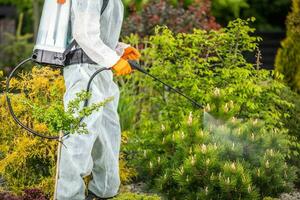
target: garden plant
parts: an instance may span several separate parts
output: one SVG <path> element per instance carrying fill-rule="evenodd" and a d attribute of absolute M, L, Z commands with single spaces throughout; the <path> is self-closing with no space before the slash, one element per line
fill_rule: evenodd
<path fill-rule="evenodd" d="M 236 19 L 222 29 L 211 14 L 210 1 L 205 0 L 187 1 L 159 1 L 151 3 L 144 1 L 126 1 L 127 7 L 133 2 L 138 6 L 145 5 L 144 12 L 133 11 L 125 22 L 124 42 L 130 43 L 140 49 L 143 55 L 140 64 L 153 75 L 173 86 L 203 105 L 202 110 L 172 91 L 140 73 L 136 72 L 130 76 L 116 78 L 121 90 L 119 111 L 123 134 L 123 141 L 120 165 L 122 184 L 146 183 L 148 187 L 145 192 L 151 191 L 160 195 L 133 194 L 129 190 L 121 194 L 115 199 L 123 200 L 190 199 L 218 199 L 222 200 L 247 199 L 271 199 L 277 197 L 282 193 L 291 191 L 299 181 L 300 151 L 300 96 L 286 84 L 286 70 L 269 71 L 261 69 L 260 54 L 258 43 L 262 39 L 253 36 L 255 29 L 249 26 L 255 21 L 253 17 L 247 20 Z M 9 114 L 5 95 L 0 93 L 0 197 L 9 200 L 42 200 L 51 198 L 54 186 L 57 142 L 33 137 L 15 124 Z M 81 92 L 66 110 L 63 105 L 64 81 L 60 71 L 45 67 L 31 67 L 29 71 L 25 71 L 12 81 L 12 90 L 10 96 L 17 114 L 25 124 L 42 133 L 58 135 L 58 131 L 86 133 L 84 124 L 80 124 L 81 117 L 89 115 L 105 104 L 105 101 L 79 112 L 79 104 L 90 95 Z M 23 37 L 19 29 L 15 45 L 25 51 L 32 48 L 29 42 L 31 35 Z M 297 34 L 294 29 L 289 33 L 277 60 L 283 60 L 291 54 L 283 54 Z M 245 53 L 257 52 L 257 63 L 251 63 L 246 60 Z M 4 51 L 13 57 L 19 57 L 10 46 Z M 167 20 L 177 15 L 183 16 L 182 20 Z M 295 0 L 293 13 L 298 12 L 297 0 Z M 241 1 L 239 9 L 246 6 L 246 1 Z M 12 65 L 13 60 L 8 60 L 6 65 Z M 6 89 L 3 80 L 0 89 Z M 289 62 L 282 62 L 284 66 L 288 66 Z M 297 23 L 288 23 L 294 27 Z M 197 21 L 196 25 L 190 22 Z M 157 24 L 169 26 L 156 26 Z"/>

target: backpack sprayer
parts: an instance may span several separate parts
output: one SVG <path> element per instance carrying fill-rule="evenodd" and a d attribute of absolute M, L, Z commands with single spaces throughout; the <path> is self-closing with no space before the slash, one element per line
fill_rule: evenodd
<path fill-rule="evenodd" d="M 18 118 L 14 112 L 9 95 L 10 89 L 10 81 L 15 75 L 18 69 L 19 69 L 27 63 L 32 61 L 38 64 L 52 66 L 58 68 L 62 68 L 68 65 L 78 63 L 82 63 L 97 64 L 89 58 L 81 48 L 75 48 L 79 46 L 74 39 L 72 42 L 68 41 L 68 37 L 70 34 L 70 24 L 71 0 L 45 0 L 44 6 L 40 23 L 37 40 L 31 57 L 26 59 L 17 65 L 8 76 L 6 83 L 6 97 L 9 111 L 16 123 L 29 132 L 34 135 L 46 139 L 55 140 L 59 140 L 62 136 L 51 136 L 42 134 L 23 124 Z M 136 61 L 128 61 L 132 68 L 152 78 L 185 98 L 199 108 L 203 108 L 204 107 L 188 96 L 144 70 Z M 98 70 L 91 76 L 87 86 L 86 91 L 89 92 L 94 78 L 100 73 L 106 70 L 111 70 L 111 68 L 102 68 Z M 103 5 L 101 10 L 101 14 L 104 12 L 109 0 L 103 0 Z M 84 107 L 88 107 L 89 99 L 86 99 L 84 103 Z"/>

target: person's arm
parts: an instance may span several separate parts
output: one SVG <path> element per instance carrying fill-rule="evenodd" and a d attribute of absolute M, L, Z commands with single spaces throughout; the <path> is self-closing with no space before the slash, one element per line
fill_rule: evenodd
<path fill-rule="evenodd" d="M 120 42 L 119 42 L 116 48 L 116 51 L 118 55 L 122 58 L 126 60 L 136 60 L 136 61 L 140 59 L 141 55 L 137 49 L 127 44 Z"/>
<path fill-rule="evenodd" d="M 109 68 L 115 65 L 119 61 L 120 57 L 117 52 L 109 47 L 101 40 L 100 35 L 101 34 L 100 29 L 101 29 L 100 24 L 101 11 L 103 0 L 72 0 L 72 7 L 74 14 L 73 36 L 79 45 L 84 51 L 91 59 L 102 67 L 106 67 Z"/>
<path fill-rule="evenodd" d="M 125 49 L 126 49 L 131 46 L 127 44 L 122 42 L 119 42 L 115 50 L 119 56 L 123 56 L 124 52 L 125 54 Z"/>

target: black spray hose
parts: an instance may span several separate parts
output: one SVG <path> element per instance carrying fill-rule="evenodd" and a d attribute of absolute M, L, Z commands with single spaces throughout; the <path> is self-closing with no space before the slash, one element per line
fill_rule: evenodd
<path fill-rule="evenodd" d="M 33 58 L 29 58 L 23 61 L 14 68 L 8 77 L 6 81 L 6 98 L 9 111 L 15 122 L 24 129 L 35 136 L 40 137 L 45 139 L 54 140 L 60 140 L 60 136 L 50 136 L 39 133 L 36 131 L 23 124 L 18 118 L 15 113 L 12 106 L 10 96 L 9 97 L 10 83 L 11 79 L 15 76 L 16 71 L 20 68 L 25 64 L 33 60 L 31 59 Z M 112 69 L 110 68 L 102 68 L 98 70 L 90 77 L 86 90 L 86 92 L 90 92 L 91 83 L 97 75 L 103 71 L 110 70 Z M 89 102 L 89 99 L 86 99 L 84 103 L 84 107 L 87 107 Z M 81 121 L 85 118 L 81 118 L 80 122 L 83 122 Z M 68 135 L 70 134 L 64 134 L 64 137 Z"/>
<path fill-rule="evenodd" d="M 200 108 L 203 109 L 203 106 L 196 101 L 190 97 L 186 95 L 177 89 L 167 84 L 161 80 L 151 74 L 141 67 L 136 61 L 130 60 L 128 61 L 132 68 L 150 77 L 156 81 L 157 81 L 161 83 L 168 88 L 172 90 L 185 98 L 195 105 L 195 106 Z"/>
<path fill-rule="evenodd" d="M 8 77 L 6 81 L 6 98 L 9 111 L 11 115 L 16 123 L 27 131 L 34 135 L 45 139 L 53 140 L 57 140 L 60 138 L 57 136 L 47 136 L 37 132 L 23 124 L 18 118 L 15 114 L 12 106 L 10 96 L 9 98 L 9 93 L 10 83 L 11 79 L 15 76 L 15 72 L 21 67 L 28 62 L 32 60 L 32 58 L 29 58 L 23 61 L 15 67 Z"/>
<path fill-rule="evenodd" d="M 86 92 L 89 93 L 90 91 L 91 84 L 94 79 L 97 75 L 103 71 L 108 71 L 112 69 L 113 68 L 101 68 L 95 72 L 90 78 L 86 89 Z M 84 107 L 87 107 L 89 102 L 89 99 L 86 99 L 84 105 Z"/>
<path fill-rule="evenodd" d="M 90 91 L 91 85 L 95 77 L 100 73 L 104 71 L 107 71 L 113 69 L 111 68 L 101 68 L 95 72 L 90 78 L 87 86 L 86 91 L 88 94 Z M 88 98 L 87 98 L 84 103 L 84 108 L 88 106 L 89 100 Z M 84 118 L 83 116 L 80 120 L 80 122 L 82 122 Z"/>

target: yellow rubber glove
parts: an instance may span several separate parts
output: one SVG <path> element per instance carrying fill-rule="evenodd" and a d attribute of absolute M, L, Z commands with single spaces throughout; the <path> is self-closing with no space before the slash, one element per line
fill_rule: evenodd
<path fill-rule="evenodd" d="M 115 72 L 116 76 L 126 75 L 131 73 L 133 71 L 129 63 L 125 59 L 121 58 L 112 68 Z"/>
<path fill-rule="evenodd" d="M 141 58 L 141 54 L 139 52 L 136 48 L 129 46 L 131 47 L 126 48 L 124 53 L 122 57 L 123 59 L 128 60 L 137 60 L 135 61 L 139 60 L 140 56 Z"/>

